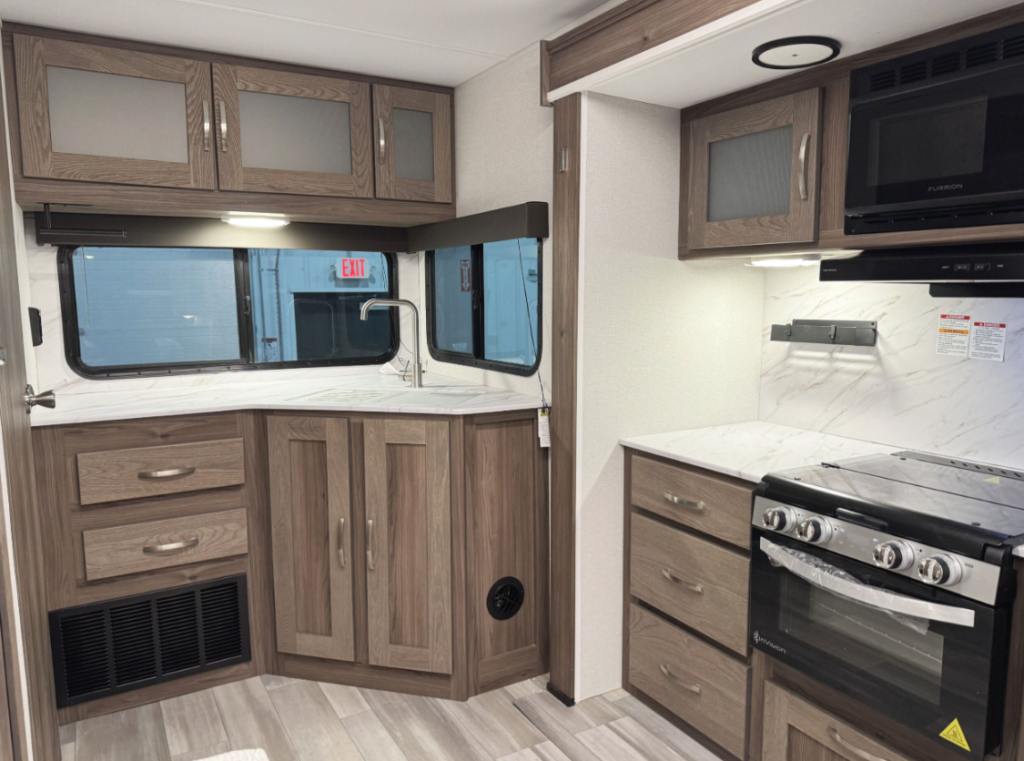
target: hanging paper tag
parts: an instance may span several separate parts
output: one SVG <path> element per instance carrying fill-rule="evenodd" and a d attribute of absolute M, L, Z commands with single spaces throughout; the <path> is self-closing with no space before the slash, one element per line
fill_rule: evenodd
<path fill-rule="evenodd" d="M 541 448 L 550 448 L 550 410 L 548 407 L 538 410 L 539 421 L 538 419 L 538 431 Z"/>

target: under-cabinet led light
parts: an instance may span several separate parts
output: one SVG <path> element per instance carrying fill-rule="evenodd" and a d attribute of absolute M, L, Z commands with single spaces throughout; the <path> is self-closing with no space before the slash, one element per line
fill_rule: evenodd
<path fill-rule="evenodd" d="M 243 213 L 232 212 L 221 217 L 221 221 L 237 227 L 271 229 L 284 227 L 290 224 L 290 220 L 285 215 L 269 214 Z"/>

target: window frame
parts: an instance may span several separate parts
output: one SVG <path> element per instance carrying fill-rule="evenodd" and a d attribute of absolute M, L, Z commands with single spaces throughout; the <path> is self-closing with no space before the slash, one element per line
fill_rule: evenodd
<path fill-rule="evenodd" d="M 239 360 L 110 366 L 98 368 L 87 365 L 81 360 L 81 349 L 72 257 L 74 252 L 91 244 L 63 245 L 58 248 L 58 284 L 60 292 L 61 317 L 65 358 L 68 365 L 77 375 L 90 380 L 101 380 L 131 377 L 162 377 L 206 373 L 340 366 L 380 365 L 390 362 L 398 353 L 401 346 L 400 333 L 400 319 L 391 316 L 391 347 L 388 352 L 377 357 L 360 357 L 348 359 L 301 360 L 274 362 L 255 362 L 254 330 L 252 313 L 249 268 L 249 248 L 233 248 L 235 276 L 235 294 L 238 316 L 240 356 Z M 383 254 L 387 267 L 390 298 L 397 298 L 398 288 L 396 255 L 392 252 L 365 252 Z M 144 246 L 156 249 L 183 248 L 180 246 Z"/>
<path fill-rule="evenodd" d="M 437 248 L 426 251 L 426 316 L 428 347 L 431 357 L 439 361 L 527 377 L 537 374 L 541 363 L 543 343 L 543 238 L 536 238 L 537 244 L 538 289 L 537 308 L 537 329 L 534 338 L 536 346 L 536 359 L 531 367 L 484 358 L 484 321 L 485 311 L 483 273 L 484 242 L 471 245 L 472 293 L 472 320 L 473 352 L 471 356 L 438 348 L 436 342 L 436 304 L 434 260 Z"/>

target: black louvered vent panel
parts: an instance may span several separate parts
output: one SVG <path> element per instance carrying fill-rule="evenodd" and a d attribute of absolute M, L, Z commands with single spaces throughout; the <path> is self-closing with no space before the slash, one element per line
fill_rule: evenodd
<path fill-rule="evenodd" d="M 966 68 L 970 68 L 994 62 L 998 60 L 999 50 L 998 42 L 993 41 L 988 43 L 969 48 L 966 53 Z"/>
<path fill-rule="evenodd" d="M 870 91 L 877 91 L 891 88 L 896 85 L 896 69 L 890 69 L 873 74 L 870 79 Z"/>
<path fill-rule="evenodd" d="M 114 654 L 114 668 L 116 683 L 120 685 L 154 677 L 157 672 L 155 639 L 153 629 L 152 606 L 148 600 L 110 609 L 111 634 Z"/>
<path fill-rule="evenodd" d="M 160 634 L 161 658 L 161 666 L 165 673 L 179 671 L 197 666 L 200 662 L 200 643 L 197 608 L 195 594 L 191 592 L 157 600 L 157 611 Z"/>
<path fill-rule="evenodd" d="M 962 67 L 962 57 L 960 52 L 952 52 L 935 57 L 932 61 L 931 72 L 932 76 L 939 76 L 950 73 L 960 71 Z"/>
<path fill-rule="evenodd" d="M 1013 58 L 1024 55 L 1024 35 L 1009 37 L 1004 40 L 1002 57 L 1005 59 Z"/>
<path fill-rule="evenodd" d="M 242 649 L 239 602 L 237 593 L 231 584 L 206 588 L 201 594 L 201 601 L 205 655 L 207 662 L 216 662 L 238 656 Z"/>
<path fill-rule="evenodd" d="M 63 707 L 250 660 L 250 647 L 246 576 L 240 575 L 127 598 L 51 612 L 49 618 L 58 707 Z"/>
<path fill-rule="evenodd" d="M 926 79 L 928 76 L 928 65 L 927 61 L 919 61 L 914 63 L 903 66 L 900 70 L 900 85 L 905 84 Z"/>

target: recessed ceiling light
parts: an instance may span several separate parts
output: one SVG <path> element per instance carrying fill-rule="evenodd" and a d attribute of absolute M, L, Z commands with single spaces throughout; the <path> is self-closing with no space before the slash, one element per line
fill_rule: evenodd
<path fill-rule="evenodd" d="M 272 228 L 280 228 L 290 224 L 290 220 L 283 215 L 273 214 L 260 214 L 252 213 L 232 212 L 221 217 L 221 221 L 225 222 L 231 225 L 240 227 L 269 229 Z"/>
<path fill-rule="evenodd" d="M 805 68 L 825 63 L 836 58 L 841 53 L 841 44 L 835 39 L 819 36 L 797 36 L 770 41 L 757 47 L 753 52 L 752 60 L 757 65 L 765 68 L 784 70 Z"/>

